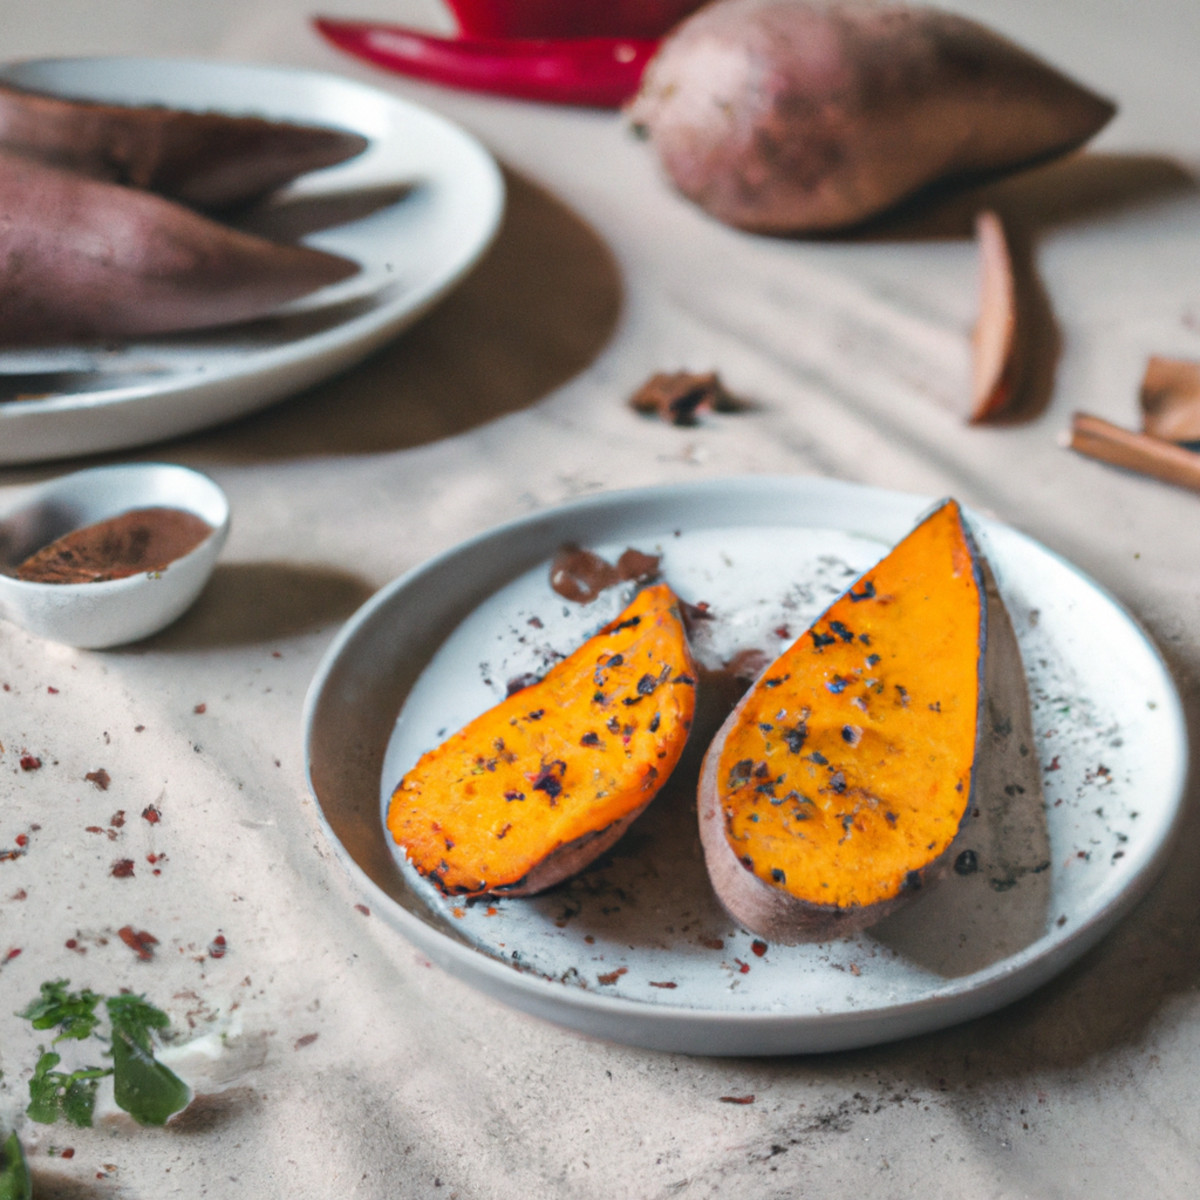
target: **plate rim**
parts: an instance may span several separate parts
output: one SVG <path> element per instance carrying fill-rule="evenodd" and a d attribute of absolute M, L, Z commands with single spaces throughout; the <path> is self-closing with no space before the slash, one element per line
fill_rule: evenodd
<path fill-rule="evenodd" d="M 633 506 L 697 492 L 789 493 L 790 504 L 843 494 L 918 511 L 938 498 L 827 478 L 754 475 L 606 490 L 520 515 L 458 541 L 384 585 L 345 622 L 321 657 L 306 694 L 302 714 L 302 739 L 307 784 L 322 830 L 342 867 L 393 928 L 450 973 L 518 1008 L 579 1032 L 645 1048 L 706 1055 L 755 1055 L 823 1052 L 879 1044 L 957 1024 L 995 1010 L 1031 992 L 1085 954 L 1145 895 L 1164 867 L 1182 816 L 1191 770 L 1186 716 L 1172 671 L 1145 627 L 1110 590 L 1051 548 L 1007 524 L 963 505 L 968 518 L 985 531 L 999 529 L 1053 560 L 1112 608 L 1143 644 L 1160 677 L 1171 709 L 1161 717 L 1173 725 L 1178 761 L 1160 827 L 1144 859 L 1127 880 L 1064 932 L 1051 930 L 1022 949 L 968 975 L 950 979 L 924 996 L 890 1005 L 823 1013 L 717 1011 L 667 1002 L 652 1003 L 570 987 L 532 972 L 525 972 L 444 933 L 399 904 L 369 877 L 332 829 L 312 775 L 314 726 L 324 687 L 356 636 L 419 580 L 448 567 L 496 539 L 513 537 L 607 508 Z M 503 585 L 492 580 L 488 595 Z"/>
<path fill-rule="evenodd" d="M 41 462 L 144 445 L 193 432 L 249 414 L 346 369 L 417 321 L 461 283 L 495 241 L 506 209 L 506 187 L 500 165 L 478 137 L 447 116 L 408 98 L 347 75 L 311 67 L 213 58 L 116 54 L 46 56 L 0 61 L 0 81 L 19 81 L 24 74 L 46 68 L 87 69 L 95 65 L 113 73 L 170 68 L 240 77 L 288 80 L 292 86 L 333 87 L 370 96 L 402 120 L 426 123 L 454 142 L 456 153 L 471 159 L 472 186 L 485 185 L 475 225 L 445 268 L 430 274 L 414 294 L 407 292 L 294 341 L 266 345 L 246 354 L 252 365 L 205 378 L 204 372 L 173 375 L 154 385 L 70 393 L 20 400 L 0 400 L 0 466 Z M 188 408 L 164 423 L 155 421 L 151 434 L 81 439 L 69 433 L 81 414 L 96 420 L 104 412 L 128 413 L 159 402 Z M 240 393 L 237 401 L 212 417 L 189 415 L 232 387 Z M 52 426 L 49 436 L 36 433 L 26 441 L 23 427 L 40 422 Z M 47 350 L 87 353 L 93 348 L 66 342 Z M 242 111 L 219 96 L 214 96 L 213 110 Z M 170 342 L 169 334 L 145 343 L 151 350 L 155 341 Z M 137 90 L 136 75 L 128 90 Z"/>

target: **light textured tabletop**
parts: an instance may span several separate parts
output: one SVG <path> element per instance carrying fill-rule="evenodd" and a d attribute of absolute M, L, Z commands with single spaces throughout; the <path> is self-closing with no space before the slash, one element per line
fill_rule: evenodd
<path fill-rule="evenodd" d="M 76 651 L 0 628 L 0 846 L 22 850 L 0 862 L 0 1123 L 20 1128 L 40 1197 L 607 1197 L 1184 1197 L 1200 1191 L 1200 1066 L 1199 829 L 1192 795 L 1164 871 L 1143 901 L 1087 956 L 1031 996 L 986 1018 L 903 1042 L 823 1056 L 757 1059 L 686 1057 L 594 1041 L 511 1009 L 442 972 L 366 908 L 336 860 L 307 789 L 300 716 L 310 678 L 341 625 L 378 589 L 411 567 L 500 521 L 608 489 L 759 473 L 822 477 L 959 500 L 1035 538 L 1100 581 L 1143 623 L 1172 667 L 1192 721 L 1200 669 L 1200 496 L 1074 456 L 1058 440 L 1076 409 L 1134 428 L 1140 379 L 1150 354 L 1200 359 L 1199 8 L 1192 0 L 954 2 L 1118 102 L 1119 114 L 1082 155 L 986 187 L 868 236 L 818 241 L 751 237 L 715 223 L 672 192 L 621 115 L 473 96 L 384 74 L 337 53 L 308 27 L 313 10 L 452 28 L 439 1 L 145 0 L 0 0 L 5 58 L 142 53 L 292 65 L 353 77 L 427 106 L 473 132 L 504 166 L 509 202 L 496 242 L 464 284 L 418 324 L 349 373 L 231 425 L 97 460 L 162 459 L 203 469 L 228 491 L 234 526 L 216 574 L 195 608 L 162 635 L 119 651 Z M 40 1036 L 14 1015 L 55 977 L 108 993 L 132 988 L 167 1010 L 176 1034 L 223 1034 L 201 1102 L 163 1131 L 108 1117 L 91 1130 L 35 1126 L 21 1115 Z M 1040 285 L 1037 414 L 1021 423 L 971 427 L 962 417 L 979 275 L 970 216 L 985 201 L 1006 219 Z M 632 413 L 626 398 L 652 372 L 712 369 L 751 406 L 680 428 Z M 75 462 L 0 469 L 0 489 L 52 476 Z M 158 939 L 146 962 L 117 933 L 126 925 Z"/>

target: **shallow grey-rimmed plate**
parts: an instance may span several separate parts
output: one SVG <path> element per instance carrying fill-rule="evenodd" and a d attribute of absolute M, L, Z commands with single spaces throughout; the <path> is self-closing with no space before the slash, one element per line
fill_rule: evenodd
<path fill-rule="evenodd" d="M 1013 618 L 1029 681 L 1044 797 L 985 796 L 974 822 L 975 871 L 951 876 L 890 920 L 855 938 L 801 947 L 767 945 L 730 921 L 710 893 L 698 845 L 692 789 L 701 744 L 690 748 L 670 783 L 614 850 L 572 881 L 539 897 L 456 905 L 415 882 L 385 832 L 382 816 L 390 790 L 419 753 L 503 696 L 508 680 L 540 669 L 578 644 L 624 604 L 620 588 L 585 606 L 566 602 L 549 587 L 549 563 L 562 544 L 576 542 L 612 557 L 628 546 L 662 555 L 661 574 L 687 602 L 708 605 L 712 619 L 696 624 L 699 662 L 714 672 L 743 650 L 777 651 L 913 526 L 933 500 L 825 480 L 757 477 L 603 494 L 511 522 L 446 552 L 383 589 L 350 620 L 322 660 L 305 703 L 304 735 L 310 785 L 334 848 L 368 905 L 442 967 L 508 1003 L 584 1033 L 644 1047 L 701 1054 L 782 1054 L 852 1048 L 937 1029 L 998 1008 L 1037 987 L 1093 945 L 1141 896 L 1161 864 L 1179 815 L 1189 759 L 1181 705 L 1169 673 L 1144 632 L 1110 596 L 1068 563 L 1004 524 L 967 513 Z"/>
<path fill-rule="evenodd" d="M 423 315 L 465 276 L 491 242 L 503 213 L 504 187 L 500 169 L 485 148 L 458 125 L 409 101 L 350 79 L 302 69 L 211 61 L 106 57 L 29 60 L 0 67 L 0 78 L 26 87 L 121 104 L 157 104 L 335 126 L 362 134 L 370 142 L 363 154 L 341 165 L 304 176 L 253 217 L 252 229 L 268 236 L 284 236 L 302 208 L 340 214 L 331 224 L 303 238 L 304 243 L 357 261 L 357 275 L 287 306 L 268 318 L 217 330 L 103 346 L 58 346 L 32 350 L 0 350 L 0 465 L 45 460 L 148 444 L 243 416 L 353 365 Z"/>

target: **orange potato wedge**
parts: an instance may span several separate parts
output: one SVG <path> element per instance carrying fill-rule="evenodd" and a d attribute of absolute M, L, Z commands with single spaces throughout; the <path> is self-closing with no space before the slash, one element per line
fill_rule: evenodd
<path fill-rule="evenodd" d="M 156 192 L 198 209 L 217 210 L 246 205 L 306 173 L 340 163 L 362 153 L 368 142 L 363 136 L 343 130 L 212 112 L 195 112 L 163 106 L 124 106 L 64 97 L 0 83 L 0 146 L 89 177 Z"/>
<path fill-rule="evenodd" d="M 544 890 L 582 869 L 613 844 L 669 778 L 684 748 L 694 715 L 696 671 L 674 593 L 664 584 L 644 588 L 620 616 L 551 669 L 540 681 L 510 696 L 421 757 L 393 791 L 386 826 L 415 869 L 447 895 L 468 897 L 489 894 L 528 895 Z"/>
<path fill-rule="evenodd" d="M 998 772 L 981 761 L 990 752 L 1012 752 L 1014 727 L 1022 731 L 1026 757 L 1030 746 L 1028 701 L 1016 638 L 956 503 L 947 500 L 858 581 L 765 671 L 731 714 L 706 753 L 699 784 L 698 811 L 706 864 L 716 893 L 731 915 L 752 932 L 777 942 L 821 941 L 868 927 L 914 896 L 954 860 L 957 836 L 978 785 L 994 787 Z M 984 701 L 993 686 L 1004 715 Z M 1004 734 L 997 741 L 988 721 Z"/>

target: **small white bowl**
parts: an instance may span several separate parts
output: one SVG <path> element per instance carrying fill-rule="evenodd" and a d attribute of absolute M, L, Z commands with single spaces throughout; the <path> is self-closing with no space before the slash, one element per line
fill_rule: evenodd
<path fill-rule="evenodd" d="M 139 640 L 171 624 L 194 602 L 208 580 L 228 533 L 231 514 L 226 496 L 213 481 L 198 472 L 176 465 L 151 463 L 108 466 L 84 470 L 23 489 L 0 509 L 0 616 L 46 639 L 82 648 L 104 648 Z M 136 509 L 161 506 L 187 510 L 211 525 L 213 532 L 191 551 L 160 570 L 108 581 L 71 584 L 30 582 L 14 578 L 18 566 L 34 552 L 67 533 Z"/>

